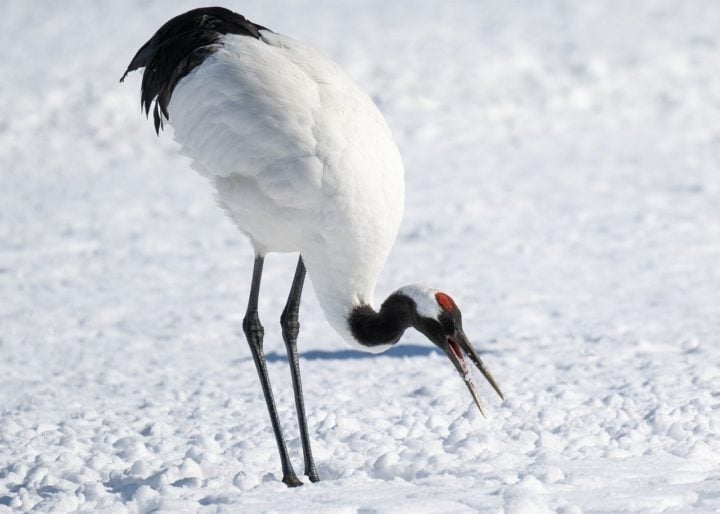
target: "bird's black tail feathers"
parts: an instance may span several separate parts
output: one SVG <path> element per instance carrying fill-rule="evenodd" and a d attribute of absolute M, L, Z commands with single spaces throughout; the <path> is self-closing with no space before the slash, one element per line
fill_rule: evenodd
<path fill-rule="evenodd" d="M 179 80 L 188 74 L 216 50 L 222 36 L 228 33 L 260 38 L 259 30 L 269 30 L 248 20 L 243 16 L 221 7 L 208 7 L 195 9 L 175 17 L 167 22 L 139 49 L 120 80 L 122 82 L 129 72 L 144 67 L 141 89 L 141 105 L 147 116 L 154 100 L 153 114 L 155 130 L 157 134 L 164 124 L 162 118 L 169 119 L 167 108 L 174 89 Z"/>

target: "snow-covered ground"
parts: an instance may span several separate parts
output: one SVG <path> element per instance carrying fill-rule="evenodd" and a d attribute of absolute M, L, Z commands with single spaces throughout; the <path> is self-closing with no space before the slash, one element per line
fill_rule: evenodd
<path fill-rule="evenodd" d="M 255 21 L 319 47 L 332 56 L 373 96 L 387 117 L 405 158 L 408 190 L 405 221 L 379 285 L 378 300 L 405 283 L 423 282 L 451 293 L 463 310 L 465 327 L 507 395 L 503 404 L 483 385 L 489 418 L 482 419 L 452 365 L 414 332 L 388 354 L 371 356 L 350 352 L 328 326 L 309 287 L 303 302 L 301 348 L 309 423 L 322 482 L 290 490 L 280 483 L 279 461 L 255 371 L 241 329 L 252 264 L 251 248 L 215 205 L 209 188 L 178 153 L 168 133 L 159 138 L 139 112 L 139 73 L 119 85 L 118 80 L 137 48 L 169 17 L 198 4 L 187 1 L 3 1 L 0 19 L 0 512 L 491 512 L 717 512 L 720 508 L 720 4 L 712 1 L 351 1 L 235 1 L 225 4 Z M 302 470 L 299 438 L 278 319 L 292 277 L 295 255 L 268 258 L 261 297 L 270 372 L 296 470 Z"/>

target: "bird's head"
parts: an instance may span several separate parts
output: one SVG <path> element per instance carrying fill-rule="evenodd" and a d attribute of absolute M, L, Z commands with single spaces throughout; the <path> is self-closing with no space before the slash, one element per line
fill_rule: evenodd
<path fill-rule="evenodd" d="M 504 399 L 502 392 L 487 368 L 468 339 L 462 327 L 462 316 L 460 310 L 453 299 L 448 294 L 432 289 L 414 285 L 401 288 L 396 293 L 412 300 L 410 323 L 414 328 L 423 334 L 446 354 L 462 377 L 480 411 L 484 415 L 479 395 L 471 376 L 469 367 L 466 359 L 470 360 L 479 370 L 500 397 Z"/>

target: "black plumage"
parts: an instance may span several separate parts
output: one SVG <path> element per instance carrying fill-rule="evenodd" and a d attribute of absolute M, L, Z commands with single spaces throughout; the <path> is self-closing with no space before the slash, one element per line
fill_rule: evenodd
<path fill-rule="evenodd" d="M 401 337 L 405 330 L 411 326 L 416 315 L 416 307 L 412 299 L 404 295 L 395 293 L 385 299 L 378 313 L 368 305 L 363 304 L 354 308 L 348 318 L 349 327 L 354 338 L 361 344 L 369 347 L 386 345 L 396 343 Z"/>
<path fill-rule="evenodd" d="M 226 34 L 237 34 L 260 39 L 260 30 L 269 30 L 248 20 L 243 16 L 227 9 L 219 7 L 207 7 L 192 10 L 173 18 L 166 23 L 139 49 L 120 80 L 122 82 L 129 72 L 144 67 L 141 89 L 141 105 L 147 116 L 154 100 L 153 115 L 156 133 L 162 128 L 162 117 L 169 118 L 167 108 L 174 89 L 179 80 L 188 74 L 218 48 L 222 36 Z"/>

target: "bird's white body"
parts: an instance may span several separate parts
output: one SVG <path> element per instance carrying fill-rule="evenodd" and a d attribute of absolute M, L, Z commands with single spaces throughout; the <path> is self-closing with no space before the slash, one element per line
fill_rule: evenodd
<path fill-rule="evenodd" d="M 386 122 L 374 103 L 337 65 L 321 53 L 290 38 L 263 29 L 260 39 L 238 35 L 225 34 L 222 46 L 177 84 L 169 106 L 169 123 L 174 127 L 174 136 L 193 161 L 193 167 L 215 185 L 219 201 L 239 228 L 250 238 L 258 255 L 270 252 L 300 252 L 328 321 L 347 342 L 367 351 L 382 351 L 386 346 L 366 347 L 355 342 L 346 319 L 352 308 L 362 303 L 372 305 L 375 283 L 397 235 L 403 211 L 404 185 L 401 157 Z"/>
<path fill-rule="evenodd" d="M 377 311 L 373 306 L 374 286 L 396 237 L 402 216 L 404 200 L 403 168 L 399 152 L 384 119 L 372 100 L 334 63 L 314 49 L 265 28 L 221 6 L 194 9 L 169 20 L 136 52 L 124 75 L 144 67 L 140 104 L 148 114 L 152 106 L 156 132 L 168 121 L 174 128 L 174 135 L 198 172 L 214 183 L 221 206 L 253 243 L 256 252 L 247 309 L 242 325 L 257 371 L 281 459 L 284 484 L 293 487 L 302 485 L 291 465 L 272 391 L 263 349 L 263 329 L 258 312 L 258 299 L 265 253 L 272 252 L 297 252 L 301 253 L 280 322 L 291 371 L 306 474 L 313 483 L 320 480 L 312 455 L 301 384 L 297 347 L 299 307 L 306 271 L 310 273 L 319 301 L 331 325 L 348 343 L 366 351 L 379 352 L 398 342 L 407 328 L 413 327 L 444 351 L 462 377 L 482 413 L 480 400 L 464 359 L 467 355 L 502 398 L 502 393 L 463 332 L 460 311 L 448 294 L 418 285 L 405 286 L 388 296 Z"/>

